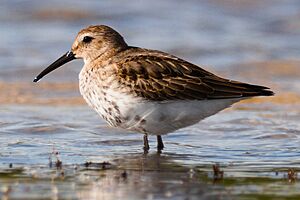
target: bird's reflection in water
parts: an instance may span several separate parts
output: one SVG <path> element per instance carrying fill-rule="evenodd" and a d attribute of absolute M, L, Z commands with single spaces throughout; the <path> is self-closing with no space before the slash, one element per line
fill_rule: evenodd
<path fill-rule="evenodd" d="M 122 158 L 118 158 L 113 161 L 120 169 L 134 170 L 143 171 L 173 171 L 188 172 L 189 168 L 179 164 L 174 161 L 174 159 L 176 159 L 177 154 L 165 154 L 167 153 L 159 154 L 161 153 L 141 154 L 135 153 L 127 156 L 123 156 Z"/>
<path fill-rule="evenodd" d="M 202 198 L 200 196 L 222 194 L 222 186 L 218 189 L 214 188 L 214 194 L 212 192 L 212 186 L 202 181 L 200 175 L 196 173 L 189 168 L 176 163 L 173 156 L 161 154 L 153 153 L 151 154 L 132 154 L 116 159 L 112 161 L 112 170 L 93 170 L 83 171 L 86 181 L 87 179 L 86 185 L 78 184 L 79 188 L 75 190 L 78 198 L 90 198 L 94 197 L 106 199 L 117 199 L 125 196 L 130 199 L 150 199 L 165 198 L 180 199 L 187 197 L 194 199 Z M 91 178 L 86 179 L 87 175 Z"/>

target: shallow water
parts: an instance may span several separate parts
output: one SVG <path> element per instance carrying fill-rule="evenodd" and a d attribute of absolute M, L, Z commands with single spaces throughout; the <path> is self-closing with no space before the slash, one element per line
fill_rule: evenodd
<path fill-rule="evenodd" d="M 93 1 L 72 1 L 67 7 L 59 1 L 45 2 L 30 0 L 26 1 L 4 1 L 0 3 L 0 23 L 1 27 L 0 58 L 0 198 L 55 199 L 114 199 L 118 198 L 131 199 L 200 199 L 238 199 L 300 198 L 300 187 L 296 172 L 300 170 L 300 59 L 300 46 L 299 1 L 251 1 L 189 1 L 154 1 L 148 2 L 116 1 L 103 2 Z M 70 48 L 73 39 L 78 31 L 89 24 L 107 24 L 114 27 L 122 33 L 129 44 L 166 51 L 200 65 L 223 76 L 237 80 L 269 86 L 276 92 L 276 96 L 255 98 L 237 104 L 191 127 L 185 128 L 163 137 L 166 147 L 161 155 L 157 155 L 155 137 L 150 137 L 150 154 L 142 155 L 142 135 L 108 127 L 83 101 L 78 92 L 77 78 L 82 62 L 78 60 L 50 74 L 38 84 L 31 83 L 33 77 L 48 64 Z M 218 165 L 223 174 L 213 170 L 213 165 Z"/>

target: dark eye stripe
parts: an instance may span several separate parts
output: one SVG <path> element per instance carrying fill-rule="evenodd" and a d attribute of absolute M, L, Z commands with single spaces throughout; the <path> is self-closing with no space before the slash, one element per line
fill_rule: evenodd
<path fill-rule="evenodd" d="M 87 43 L 91 42 L 94 38 L 89 36 L 85 36 L 82 41 L 85 43 Z"/>

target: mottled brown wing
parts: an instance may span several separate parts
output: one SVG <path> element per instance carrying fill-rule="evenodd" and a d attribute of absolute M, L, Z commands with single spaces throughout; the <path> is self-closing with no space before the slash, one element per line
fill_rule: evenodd
<path fill-rule="evenodd" d="M 163 101 L 164 100 L 177 100 L 179 99 L 186 100 L 223 99 L 228 98 L 236 98 L 252 96 L 266 96 L 273 95 L 273 92 L 269 91 L 267 87 L 248 84 L 221 78 L 197 66 L 180 59 L 174 58 L 172 57 L 139 55 L 137 56 L 129 57 L 121 62 L 118 63 L 118 73 L 121 83 L 126 85 L 131 88 L 134 93 L 138 96 L 151 100 Z"/>

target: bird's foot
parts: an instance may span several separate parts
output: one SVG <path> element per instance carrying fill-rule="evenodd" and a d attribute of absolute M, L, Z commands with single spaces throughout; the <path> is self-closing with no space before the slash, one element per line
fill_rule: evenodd
<path fill-rule="evenodd" d="M 159 154 L 163 152 L 161 151 L 165 148 L 164 147 L 163 141 L 161 135 L 157 135 L 157 151 Z"/>
<path fill-rule="evenodd" d="M 144 138 L 144 149 L 143 147 L 144 151 L 144 154 L 147 154 L 148 153 L 150 148 L 149 145 L 148 138 L 147 134 L 145 134 L 143 140 Z"/>

